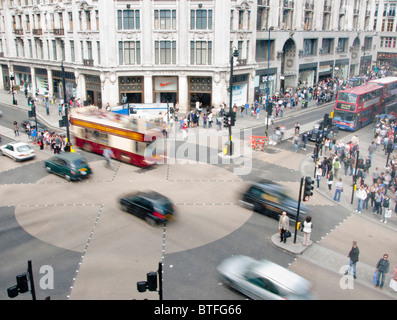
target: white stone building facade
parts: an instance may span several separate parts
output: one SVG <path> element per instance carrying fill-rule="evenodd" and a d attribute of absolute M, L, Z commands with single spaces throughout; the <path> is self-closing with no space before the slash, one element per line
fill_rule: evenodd
<path fill-rule="evenodd" d="M 373 67 L 379 52 L 393 53 L 393 36 L 395 41 L 396 24 L 390 25 L 395 1 L 387 0 L 227 0 L 2 0 L 0 11 L 0 86 L 6 90 L 15 83 L 22 90 L 26 87 L 30 91 L 57 97 L 63 97 L 61 63 L 65 69 L 67 97 L 74 96 L 98 105 L 118 105 L 124 95 L 129 102 L 141 103 L 170 102 L 178 104 L 181 111 L 186 111 L 195 106 L 196 101 L 202 102 L 203 106 L 229 103 L 230 59 L 234 48 L 240 53 L 233 66 L 233 101 L 238 105 L 264 97 L 268 84 L 270 94 L 303 84 L 312 85 L 318 81 L 336 74 L 343 77 L 357 75 Z M 10 83 L 10 76 L 14 76 L 14 82 Z"/>

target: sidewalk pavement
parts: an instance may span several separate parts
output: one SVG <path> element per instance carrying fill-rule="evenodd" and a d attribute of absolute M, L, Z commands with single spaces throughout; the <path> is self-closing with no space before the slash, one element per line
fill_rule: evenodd
<path fill-rule="evenodd" d="M 338 174 L 344 184 L 344 191 L 341 196 L 341 202 L 333 201 L 336 178 L 330 195 L 328 191 L 328 187 L 325 178 L 321 180 L 319 189 L 313 191 L 317 193 L 327 201 L 332 201 L 336 205 L 342 206 L 349 212 L 349 216 L 320 240 L 307 246 L 302 245 L 302 238 L 298 232 L 296 244 L 293 242 L 294 232 L 285 244 L 279 241 L 279 233 L 272 235 L 272 243 L 281 249 L 294 254 L 307 261 L 324 269 L 338 273 L 342 279 L 348 265 L 347 253 L 353 240 L 359 241 L 360 257 L 367 256 L 358 263 L 358 277 L 357 282 L 369 288 L 374 288 L 371 281 L 377 260 L 386 252 L 390 255 L 390 269 L 384 287 L 383 294 L 396 299 L 396 293 L 389 288 L 390 274 L 394 273 L 394 267 L 397 257 L 397 252 L 395 248 L 395 241 L 397 229 L 397 214 L 393 212 L 395 203 L 393 191 L 388 191 L 391 200 L 392 217 L 388 219 L 386 224 L 380 221 L 382 217 L 373 213 L 369 201 L 368 210 L 363 209 L 361 213 L 356 212 L 357 200 L 353 191 L 353 176 L 344 176 L 344 165 L 342 164 Z M 342 138 L 345 144 L 356 134 L 359 139 L 360 158 L 366 159 L 368 155 L 368 148 L 373 138 L 373 126 L 367 126 L 356 133 L 352 133 Z M 385 172 L 386 156 L 384 152 L 378 151 L 373 156 L 371 168 L 365 179 L 365 184 L 372 186 L 372 172 L 377 166 L 381 172 Z M 301 164 L 301 175 L 313 177 L 314 171 L 314 164 L 312 159 L 309 155 Z M 325 154 L 319 158 L 324 159 Z M 353 193 L 353 205 L 351 202 Z"/>

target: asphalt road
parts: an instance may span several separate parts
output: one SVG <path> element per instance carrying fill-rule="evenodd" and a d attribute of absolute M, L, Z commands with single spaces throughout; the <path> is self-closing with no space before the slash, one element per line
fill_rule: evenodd
<path fill-rule="evenodd" d="M 271 243 L 270 238 L 278 229 L 276 220 L 244 209 L 239 204 L 239 195 L 250 182 L 263 178 L 274 180 L 286 186 L 293 197 L 297 197 L 297 187 L 301 176 L 299 164 L 312 150 L 300 150 L 294 155 L 290 141 L 284 141 L 271 151 L 254 153 L 249 174 L 238 176 L 234 174 L 235 164 L 221 164 L 212 149 L 206 149 L 207 153 L 202 153 L 203 146 L 193 146 L 198 151 L 189 155 L 205 154 L 213 164 L 166 164 L 147 170 L 120 163 L 114 171 L 103 168 L 104 161 L 100 156 L 81 151 L 87 158 L 95 173 L 88 181 L 69 183 L 57 176 L 49 174 L 43 169 L 43 161 L 52 155 L 49 151 L 39 151 L 36 160 L 16 164 L 6 157 L 0 158 L 0 191 L 3 196 L 0 200 L 0 263 L 1 267 L 0 288 L 0 299 L 7 299 L 5 289 L 15 284 L 15 276 L 26 271 L 26 262 L 30 259 L 33 263 L 38 298 L 43 299 L 49 295 L 53 299 L 158 299 L 157 293 L 137 293 L 135 282 L 145 280 L 147 271 L 156 271 L 159 260 L 163 262 L 164 299 L 173 300 L 235 300 L 246 298 L 221 283 L 215 268 L 225 258 L 235 254 L 245 254 L 253 257 L 269 259 L 287 268 L 296 260 L 295 256 L 276 247 Z M 117 199 L 121 194 L 142 189 L 153 189 L 170 197 L 174 202 L 177 209 L 176 220 L 166 226 L 156 228 L 146 225 L 143 221 L 118 210 Z M 315 197 L 310 202 L 311 214 L 316 222 L 312 237 L 313 241 L 320 240 L 347 217 L 348 211 L 320 197 Z M 40 266 L 51 266 L 54 271 L 54 289 L 42 289 L 39 284 L 44 275 L 40 271 Z M 288 119 L 285 124 L 292 127 L 296 121 L 303 123 L 321 119 L 325 109 L 311 112 L 294 119 Z M 17 119 L 25 119 L 24 112 L 15 111 L 0 119 L 0 125 L 6 125 Z M 29 294 L 24 294 L 15 298 L 30 300 Z M 263 126 L 253 130 L 263 131 Z M 318 290 L 328 290 L 319 286 Z"/>

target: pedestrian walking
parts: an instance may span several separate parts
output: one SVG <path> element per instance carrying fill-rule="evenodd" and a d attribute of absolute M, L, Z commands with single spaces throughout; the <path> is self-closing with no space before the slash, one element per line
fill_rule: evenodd
<path fill-rule="evenodd" d="M 113 151 L 109 148 L 105 148 L 103 151 L 103 155 L 106 161 L 106 166 L 109 167 L 111 166 L 111 158 L 115 157 L 114 156 Z"/>
<path fill-rule="evenodd" d="M 356 191 L 357 205 L 356 212 L 361 213 L 364 203 L 365 200 L 367 196 L 367 193 L 365 191 L 363 186 L 360 186 L 358 190 Z"/>
<path fill-rule="evenodd" d="M 316 172 L 316 178 L 317 186 L 317 190 L 318 190 L 320 185 L 320 181 L 322 177 L 322 170 L 321 165 L 318 165 Z"/>
<path fill-rule="evenodd" d="M 37 136 L 37 132 L 34 126 L 31 130 L 31 138 L 34 144 L 36 143 Z"/>
<path fill-rule="evenodd" d="M 280 238 L 280 242 L 282 242 L 286 243 L 286 232 L 289 231 L 289 219 L 287 216 L 285 211 L 283 211 L 281 216 L 280 217 L 279 222 Z"/>
<path fill-rule="evenodd" d="M 340 166 L 340 162 L 338 157 L 336 157 L 334 163 L 334 175 L 337 180 L 338 178 L 338 177 Z"/>
<path fill-rule="evenodd" d="M 14 121 L 13 124 L 14 135 L 17 136 L 19 136 L 19 129 L 17 121 Z"/>
<path fill-rule="evenodd" d="M 61 150 L 62 146 L 62 140 L 60 136 L 56 134 L 55 137 L 55 143 L 54 150 L 54 154 L 59 154 Z"/>
<path fill-rule="evenodd" d="M 334 176 L 332 169 L 331 172 L 330 170 L 327 176 L 328 194 L 331 194 L 333 182 Z"/>
<path fill-rule="evenodd" d="M 310 238 L 313 227 L 313 225 L 311 221 L 312 220 L 311 216 L 308 216 L 302 224 L 303 240 L 303 246 L 309 246 L 310 244 Z"/>
<path fill-rule="evenodd" d="M 351 249 L 349 253 L 348 252 L 349 262 L 349 267 L 346 272 L 345 275 L 350 274 L 353 269 L 353 276 L 355 280 L 357 275 L 356 269 L 356 265 L 359 260 L 359 249 L 357 245 L 357 241 L 353 241 L 353 244 Z"/>
<path fill-rule="evenodd" d="M 335 188 L 335 192 L 333 200 L 339 202 L 340 202 L 341 193 L 343 192 L 343 183 L 341 178 L 340 177 L 336 183 Z"/>
<path fill-rule="evenodd" d="M 28 140 L 32 139 L 31 138 L 31 130 L 29 122 L 28 124 L 27 122 L 26 127 L 25 129 L 28 136 Z"/>
<path fill-rule="evenodd" d="M 381 191 L 379 188 L 375 193 L 375 205 L 373 210 L 373 214 L 377 214 L 378 215 L 382 213 L 382 196 Z"/>
<path fill-rule="evenodd" d="M 368 210 L 368 203 L 370 199 L 370 191 L 369 187 L 365 184 L 364 185 L 364 190 L 366 193 L 366 197 L 364 201 L 363 208 L 364 209 Z"/>
<path fill-rule="evenodd" d="M 384 254 L 382 258 L 381 257 L 376 265 L 375 273 L 376 271 L 376 282 L 375 287 L 380 287 L 378 288 L 382 289 L 385 281 L 386 274 L 388 273 L 390 265 L 390 263 L 388 259 L 388 254 Z"/>
<path fill-rule="evenodd" d="M 382 219 L 379 221 L 386 223 L 387 223 L 387 218 L 389 218 L 391 217 L 390 200 L 389 196 L 388 196 L 385 194 L 383 199 L 382 206 L 383 207 L 382 212 Z"/>
<path fill-rule="evenodd" d="M 295 134 L 295 135 L 292 140 L 294 151 L 295 152 L 297 152 L 298 147 L 299 143 L 299 134 Z"/>
<path fill-rule="evenodd" d="M 187 139 L 187 134 L 188 126 L 187 121 L 184 121 L 182 127 L 183 139 Z"/>

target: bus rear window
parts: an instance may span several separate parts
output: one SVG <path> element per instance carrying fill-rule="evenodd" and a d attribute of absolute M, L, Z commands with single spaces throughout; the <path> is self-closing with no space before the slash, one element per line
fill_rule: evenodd
<path fill-rule="evenodd" d="M 338 101 L 350 103 L 356 103 L 357 101 L 357 96 L 358 95 L 345 92 L 340 92 L 338 95 Z"/>

